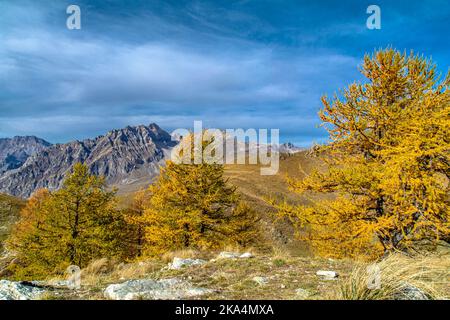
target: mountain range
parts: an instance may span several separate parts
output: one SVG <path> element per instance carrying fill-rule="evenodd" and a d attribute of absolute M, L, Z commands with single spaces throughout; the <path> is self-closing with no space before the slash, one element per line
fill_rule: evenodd
<path fill-rule="evenodd" d="M 26 198 L 39 188 L 47 188 L 54 191 L 60 187 L 65 176 L 76 162 L 81 162 L 87 165 L 91 173 L 104 176 L 108 185 L 117 186 L 132 184 L 141 179 L 149 181 L 159 173 L 159 167 L 170 150 L 177 142 L 172 140 L 171 135 L 154 123 L 147 126 L 143 125 L 109 131 L 106 135 L 86 140 L 53 145 L 41 139 L 34 137 L 18 137 L 0 140 L 0 162 L 2 170 L 0 174 L 0 192 Z"/>
<path fill-rule="evenodd" d="M 78 162 L 86 164 L 92 174 L 104 176 L 108 185 L 118 187 L 120 192 L 127 193 L 148 185 L 159 172 L 159 166 L 163 164 L 172 149 L 178 142 L 171 135 L 156 124 L 131 126 L 121 129 L 112 130 L 105 134 L 92 139 L 78 140 L 62 144 L 52 144 L 42 139 L 32 136 L 8 138 L 0 138 L 0 193 L 4 193 L 19 197 L 26 198 L 39 188 L 58 189 L 74 164 Z M 286 143 L 278 146 L 280 153 L 292 154 L 303 150 L 290 143 Z M 250 147 L 246 144 L 245 149 Z"/>

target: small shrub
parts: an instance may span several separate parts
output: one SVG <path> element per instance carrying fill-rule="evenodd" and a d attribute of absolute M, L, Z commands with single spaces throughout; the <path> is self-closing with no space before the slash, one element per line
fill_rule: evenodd
<path fill-rule="evenodd" d="M 286 265 L 286 261 L 282 259 L 275 259 L 274 261 L 273 259 L 273 264 L 277 267 L 281 267 Z"/>

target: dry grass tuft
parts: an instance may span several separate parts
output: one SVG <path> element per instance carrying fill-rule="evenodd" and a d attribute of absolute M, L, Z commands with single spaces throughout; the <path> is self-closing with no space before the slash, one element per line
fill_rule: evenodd
<path fill-rule="evenodd" d="M 236 245 L 229 244 L 220 249 L 219 252 L 225 251 L 227 252 L 246 253 L 248 252 L 252 254 L 253 255 L 257 254 L 258 250 L 258 249 L 255 248 L 250 246 L 248 247 L 243 247 Z"/>
<path fill-rule="evenodd" d="M 81 271 L 81 277 L 83 285 L 96 285 L 100 284 L 100 279 L 113 271 L 116 268 L 117 262 L 115 259 L 101 258 L 91 262 L 88 266 Z"/>
<path fill-rule="evenodd" d="M 118 265 L 110 275 L 110 279 L 126 280 L 131 279 L 137 279 L 146 277 L 150 274 L 158 271 L 166 265 L 160 261 L 152 260 L 143 261 L 125 264 L 123 263 Z"/>
<path fill-rule="evenodd" d="M 285 248 L 286 247 L 273 246 L 272 249 L 272 258 L 275 259 L 283 259 L 287 260 L 291 258 L 292 256 L 292 255 L 289 249 Z"/>
<path fill-rule="evenodd" d="M 330 297 L 334 299 L 355 300 L 392 300 L 413 299 L 414 294 L 424 295 L 429 299 L 448 299 L 450 296 L 449 288 L 450 280 L 450 255 L 423 254 L 411 256 L 397 253 L 391 255 L 375 264 L 360 264 L 355 267 L 348 278 L 344 279 L 338 291 Z M 379 271 L 379 286 L 376 286 L 376 273 L 374 273 L 374 265 Z M 370 285 L 373 289 L 368 289 Z"/>
<path fill-rule="evenodd" d="M 173 258 L 177 257 L 185 259 L 190 258 L 196 258 L 202 255 L 199 251 L 191 249 L 182 249 L 184 250 L 179 250 L 167 252 L 162 255 L 161 258 L 162 261 L 168 263 L 168 262 L 172 262 Z"/>
<path fill-rule="evenodd" d="M 82 274 L 83 276 L 92 275 L 97 275 L 109 273 L 113 270 L 114 270 L 115 265 L 117 265 L 117 261 L 113 259 L 104 258 L 100 258 L 91 262 L 87 267 L 83 269 Z"/>
<path fill-rule="evenodd" d="M 82 270 L 81 278 L 83 286 L 91 286 L 95 287 L 104 285 L 105 284 L 120 281 L 143 278 L 159 270 L 166 265 L 162 262 L 157 260 L 152 260 L 138 261 L 130 263 L 119 263 L 114 260 L 102 258 L 92 262 L 89 266 Z"/>

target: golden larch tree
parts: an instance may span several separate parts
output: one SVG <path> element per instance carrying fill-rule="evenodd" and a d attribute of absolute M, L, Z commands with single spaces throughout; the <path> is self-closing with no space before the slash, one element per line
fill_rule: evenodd
<path fill-rule="evenodd" d="M 125 240 L 128 246 L 128 251 L 131 257 L 141 257 L 143 253 L 144 243 L 145 239 L 144 228 L 145 225 L 144 212 L 147 202 L 149 198 L 149 194 L 148 190 L 143 189 L 138 191 L 134 194 L 130 204 L 128 205 L 124 211 L 124 217 L 127 224 L 125 231 L 126 235 Z"/>
<path fill-rule="evenodd" d="M 102 257 L 118 257 L 123 255 L 123 229 L 125 223 L 121 212 L 116 209 L 115 191 L 106 191 L 104 179 L 90 174 L 86 166 L 79 163 L 74 166 L 73 171 L 65 180 L 60 190 L 51 193 L 46 190 L 39 191 L 29 199 L 28 203 L 22 213 L 22 217 L 13 231 L 9 243 L 12 249 L 18 256 L 22 264 L 17 273 L 27 276 L 43 276 L 57 272 L 63 272 L 68 265 L 76 265 L 83 269 L 91 260 Z"/>
<path fill-rule="evenodd" d="M 168 160 L 165 167 L 161 168 L 160 176 L 154 184 L 149 187 L 148 191 L 150 198 L 146 203 L 142 222 L 145 229 L 145 244 L 147 254 L 158 254 L 168 251 L 186 248 L 207 249 L 216 249 L 227 244 L 237 244 L 246 245 L 256 238 L 256 213 L 242 203 L 235 187 L 229 185 L 224 177 L 224 166 L 216 163 L 187 164 L 183 163 L 178 164 Z M 192 135 L 185 137 L 183 141 L 193 141 Z M 207 146 L 212 140 L 205 139 L 203 147 Z"/>
<path fill-rule="evenodd" d="M 333 98 L 322 97 L 323 109 L 318 114 L 329 134 L 330 142 L 316 149 L 326 163 L 327 170 L 316 170 L 303 180 L 288 179 L 290 189 L 311 199 L 311 205 L 294 206 L 286 203 L 276 204 L 281 215 L 289 217 L 298 227 L 305 227 L 302 238 L 309 240 L 318 253 L 334 257 L 353 256 L 377 257 L 386 252 L 410 248 L 418 241 L 435 241 L 449 237 L 449 162 L 450 112 L 448 87 L 450 79 L 449 75 L 440 81 L 435 66 L 428 60 L 418 55 L 401 53 L 392 49 L 385 49 L 366 56 L 360 72 L 368 79 L 366 83 L 354 83 Z"/>

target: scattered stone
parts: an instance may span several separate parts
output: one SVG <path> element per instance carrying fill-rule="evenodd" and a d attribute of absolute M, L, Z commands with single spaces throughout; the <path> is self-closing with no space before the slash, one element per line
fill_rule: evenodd
<path fill-rule="evenodd" d="M 53 280 L 45 281 L 32 281 L 31 284 L 38 287 L 40 286 L 43 287 L 62 288 L 67 288 L 70 286 L 70 282 L 66 280 L 62 280 L 54 279 Z"/>
<path fill-rule="evenodd" d="M 242 254 L 234 252 L 229 252 L 223 251 L 222 253 L 221 251 L 217 257 L 217 259 L 232 259 L 237 258 Z"/>
<path fill-rule="evenodd" d="M 254 256 L 249 252 L 242 253 L 242 254 L 238 252 L 230 252 L 222 251 L 224 252 L 220 252 L 216 259 L 227 259 L 246 258 L 250 258 Z"/>
<path fill-rule="evenodd" d="M 168 279 L 154 280 L 149 279 L 133 280 L 127 281 L 123 283 L 109 285 L 104 292 L 104 296 L 109 299 L 118 300 L 135 300 L 142 299 L 157 300 L 161 299 L 166 300 L 173 300 L 184 299 L 202 295 L 213 292 L 211 290 L 203 288 L 198 288 L 194 287 L 189 283 L 176 278 L 172 278 Z"/>
<path fill-rule="evenodd" d="M 337 278 L 339 276 L 337 272 L 333 271 L 330 271 L 320 270 L 316 272 L 316 275 L 322 277 L 322 279 L 327 280 L 333 280 Z"/>
<path fill-rule="evenodd" d="M 406 283 L 405 285 L 395 297 L 394 299 L 397 300 L 428 300 L 431 298 L 427 294 L 418 288 L 410 284 Z"/>
<path fill-rule="evenodd" d="M 29 300 L 38 299 L 40 295 L 44 293 L 43 289 L 36 286 L 31 283 L 25 282 L 16 282 L 5 280 L 0 280 L 0 300 Z"/>
<path fill-rule="evenodd" d="M 310 292 L 304 289 L 300 288 L 299 288 L 294 292 L 296 292 L 296 296 L 300 299 L 306 299 L 310 296 Z"/>
<path fill-rule="evenodd" d="M 175 257 L 172 263 L 169 263 L 169 269 L 174 269 L 176 270 L 195 265 L 200 265 L 206 263 L 206 261 L 201 259 L 189 259 L 191 258 L 185 259 Z"/>
<path fill-rule="evenodd" d="M 252 278 L 253 281 L 262 286 L 262 285 L 266 285 L 268 283 L 268 279 L 266 277 L 256 276 Z"/>

